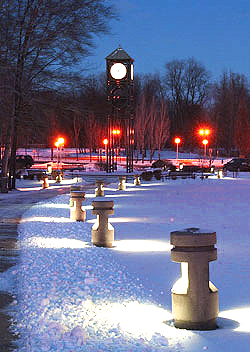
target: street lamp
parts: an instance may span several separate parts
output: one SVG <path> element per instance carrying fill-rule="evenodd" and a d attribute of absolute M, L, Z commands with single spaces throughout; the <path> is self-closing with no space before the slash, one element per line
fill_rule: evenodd
<path fill-rule="evenodd" d="M 177 136 L 174 140 L 174 141 L 176 144 L 176 158 L 178 161 L 178 146 L 181 141 L 182 140 L 178 137 Z"/>
<path fill-rule="evenodd" d="M 65 140 L 64 139 L 63 137 L 59 137 L 55 143 L 55 145 L 57 148 L 57 168 L 59 168 L 61 163 L 61 154 L 62 148 L 64 145 Z"/>
<path fill-rule="evenodd" d="M 121 143 L 118 143 L 119 139 L 117 138 L 120 137 L 121 132 L 120 129 L 114 129 L 112 130 L 113 140 L 113 145 L 115 149 L 116 161 L 116 166 L 117 164 L 118 152 L 118 148 L 120 148 L 120 145 L 119 146 L 117 145 Z"/>
<path fill-rule="evenodd" d="M 206 158 L 206 150 L 208 142 L 208 140 L 207 139 L 203 139 L 202 142 L 202 143 L 204 146 L 204 158 Z"/>
<path fill-rule="evenodd" d="M 108 140 L 106 137 L 104 140 L 103 138 L 103 142 L 105 149 L 106 161 L 107 163 L 107 150 Z"/>
<path fill-rule="evenodd" d="M 105 146 L 106 147 L 108 143 L 108 139 L 106 137 L 103 141 L 103 143 Z"/>
<path fill-rule="evenodd" d="M 116 130 L 115 128 L 112 132 L 113 135 L 120 135 L 120 130 L 118 129 Z"/>
<path fill-rule="evenodd" d="M 199 130 L 199 134 L 202 136 L 208 136 L 210 134 L 210 130 L 207 128 L 203 128 Z"/>

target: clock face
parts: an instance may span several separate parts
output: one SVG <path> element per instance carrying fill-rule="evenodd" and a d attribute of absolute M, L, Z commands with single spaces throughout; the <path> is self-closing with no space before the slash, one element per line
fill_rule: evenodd
<path fill-rule="evenodd" d="M 113 64 L 110 70 L 110 72 L 111 76 L 115 79 L 121 79 L 125 77 L 127 72 L 126 66 L 124 64 L 120 63 L 117 63 Z"/>

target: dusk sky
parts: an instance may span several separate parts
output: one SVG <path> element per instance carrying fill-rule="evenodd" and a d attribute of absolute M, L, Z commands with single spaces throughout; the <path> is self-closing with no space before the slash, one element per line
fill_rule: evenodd
<path fill-rule="evenodd" d="M 165 70 L 165 63 L 174 59 L 184 59 L 192 57 L 200 62 L 211 72 L 212 78 L 217 79 L 225 69 L 233 72 L 244 74 L 250 79 L 250 0 L 138 0 L 110 0 L 117 6 L 120 16 L 120 21 L 111 21 L 112 34 L 100 38 L 95 41 L 97 48 L 93 51 L 94 55 L 88 58 L 87 63 L 91 68 L 89 73 L 105 72 L 105 57 L 120 45 L 135 61 L 135 73 L 158 73 L 163 74 Z"/>

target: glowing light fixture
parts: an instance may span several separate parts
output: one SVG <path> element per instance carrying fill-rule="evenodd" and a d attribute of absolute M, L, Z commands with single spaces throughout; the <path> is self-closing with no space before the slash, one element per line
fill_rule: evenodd
<path fill-rule="evenodd" d="M 178 161 L 178 146 L 181 141 L 182 140 L 178 137 L 177 136 L 174 140 L 174 141 L 176 144 L 176 158 Z"/>
<path fill-rule="evenodd" d="M 210 130 L 206 128 L 205 129 L 203 128 L 199 130 L 199 134 L 202 136 L 208 136 L 210 134 Z"/>

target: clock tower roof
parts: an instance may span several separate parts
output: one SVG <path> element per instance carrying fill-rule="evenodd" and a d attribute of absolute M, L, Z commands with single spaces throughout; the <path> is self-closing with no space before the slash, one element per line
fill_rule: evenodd
<path fill-rule="evenodd" d="M 109 60 L 128 60 L 133 62 L 134 61 L 128 54 L 125 50 L 120 47 L 119 47 L 116 49 L 104 59 Z"/>

